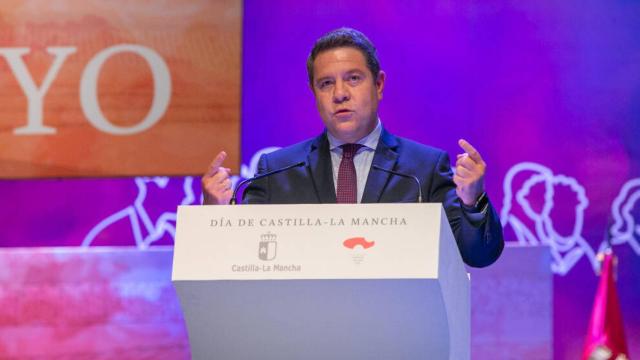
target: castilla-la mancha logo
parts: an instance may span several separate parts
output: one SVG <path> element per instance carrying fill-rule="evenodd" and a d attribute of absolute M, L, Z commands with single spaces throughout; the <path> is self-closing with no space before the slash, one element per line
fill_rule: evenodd
<path fill-rule="evenodd" d="M 353 237 L 343 241 L 343 246 L 351 251 L 352 258 L 355 264 L 359 264 L 363 262 L 366 250 L 374 246 L 376 241 L 368 241 L 363 237 Z"/>
<path fill-rule="evenodd" d="M 277 236 L 270 232 L 266 233 L 261 235 L 261 240 L 259 243 L 259 249 L 258 251 L 259 259 L 265 261 L 270 261 L 276 258 L 277 243 L 276 240 Z"/>

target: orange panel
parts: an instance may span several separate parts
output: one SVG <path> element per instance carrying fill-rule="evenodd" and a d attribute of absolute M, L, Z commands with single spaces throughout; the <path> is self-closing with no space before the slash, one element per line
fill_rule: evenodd
<path fill-rule="evenodd" d="M 240 89 L 242 6 L 241 0 L 106 1 L 90 2 L 79 0 L 50 1 L 44 0 L 21 1 L 3 1 L 0 7 L 0 178 L 161 175 L 202 174 L 217 152 L 224 149 L 230 154 L 226 164 L 238 167 L 240 158 Z"/>

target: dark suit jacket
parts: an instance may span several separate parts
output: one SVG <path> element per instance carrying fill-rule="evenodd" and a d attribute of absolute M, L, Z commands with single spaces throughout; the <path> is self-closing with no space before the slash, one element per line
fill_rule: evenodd
<path fill-rule="evenodd" d="M 417 176 L 421 182 L 424 202 L 441 202 L 444 207 L 462 257 L 466 264 L 476 267 L 487 266 L 494 262 L 501 254 L 504 244 L 501 225 L 495 209 L 490 204 L 485 219 L 475 224 L 467 215 L 467 211 L 463 209 L 456 194 L 448 154 L 443 151 L 402 138 L 394 136 L 383 129 L 372 163 L 383 168 Z M 300 162 L 305 162 L 305 166 L 298 167 L 253 182 L 244 193 L 244 203 L 256 204 L 325 203 L 336 203 L 336 198 L 328 138 L 325 132 L 320 136 L 262 156 L 258 166 L 258 174 L 275 170 Z M 393 175 L 372 168 L 369 173 L 361 203 L 377 203 L 416 202 L 418 195 L 417 185 L 413 180 Z"/>

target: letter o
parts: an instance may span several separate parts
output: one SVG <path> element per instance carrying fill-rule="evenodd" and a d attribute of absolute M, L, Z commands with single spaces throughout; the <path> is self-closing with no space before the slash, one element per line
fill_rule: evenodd
<path fill-rule="evenodd" d="M 106 48 L 98 53 L 89 61 L 82 74 L 80 86 L 80 100 L 82 109 L 86 117 L 93 126 L 104 132 L 115 135 L 131 135 L 147 130 L 160 120 L 168 107 L 171 94 L 171 79 L 168 66 L 159 54 L 152 49 L 144 46 L 131 44 L 121 44 Z M 100 108 L 97 95 L 97 79 L 102 66 L 108 58 L 122 52 L 132 52 L 142 57 L 149 65 L 153 79 L 154 87 L 153 98 L 150 110 L 142 121 L 133 126 L 125 127 L 114 125 L 105 117 Z"/>

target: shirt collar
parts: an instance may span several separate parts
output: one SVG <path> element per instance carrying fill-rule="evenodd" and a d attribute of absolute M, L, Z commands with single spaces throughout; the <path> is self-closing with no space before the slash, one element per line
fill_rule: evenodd
<path fill-rule="evenodd" d="M 355 143 L 360 144 L 366 147 L 375 150 L 379 141 L 382 129 L 381 122 L 378 118 L 376 127 L 367 135 Z M 329 143 L 331 152 L 332 151 L 346 143 L 338 139 L 333 136 L 327 131 L 327 136 Z"/>

